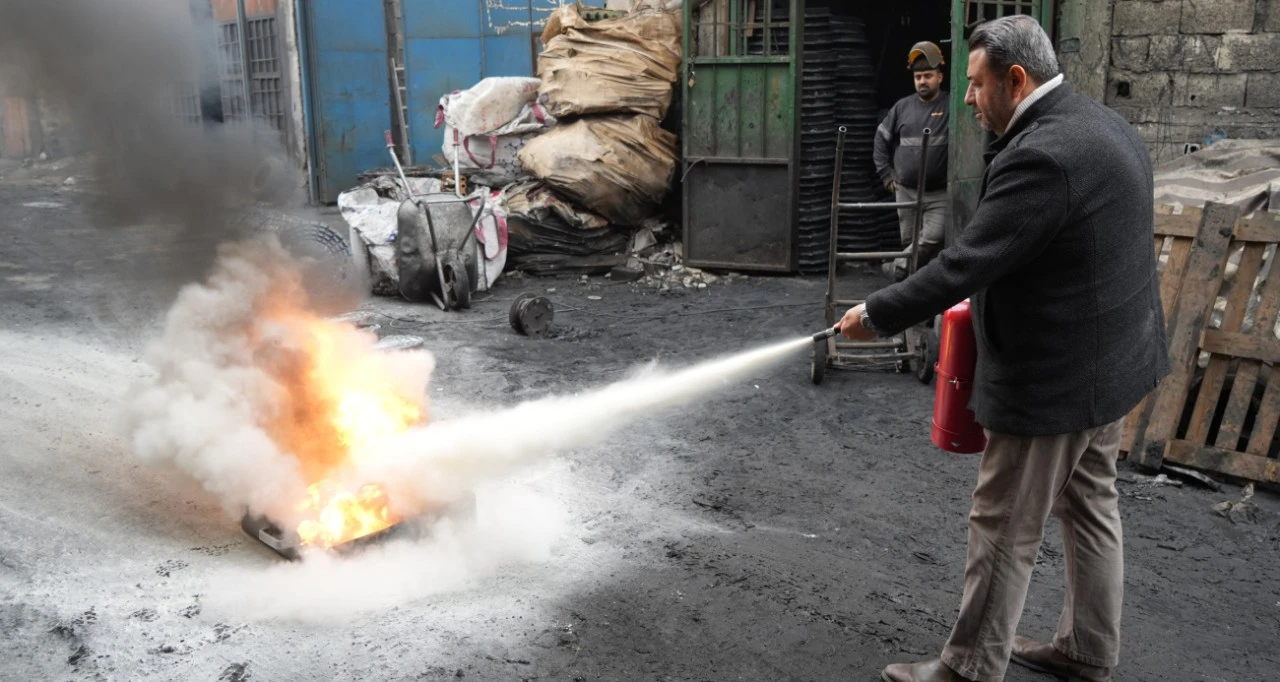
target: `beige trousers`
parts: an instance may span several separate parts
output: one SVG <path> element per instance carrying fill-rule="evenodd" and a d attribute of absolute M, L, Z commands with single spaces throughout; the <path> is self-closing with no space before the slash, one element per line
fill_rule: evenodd
<path fill-rule="evenodd" d="M 1069 434 L 1041 437 L 1020 437 L 987 431 L 988 445 L 982 458 L 969 521 L 968 552 L 963 595 L 958 618 L 942 654 L 943 662 L 964 677 L 981 682 L 999 682 L 1005 674 L 1028 589 L 1034 563 L 1050 513 L 1060 519 L 1066 559 L 1065 603 L 1053 643 L 1056 649 L 1073 660 L 1107 668 L 1117 666 L 1123 585 L 1122 533 L 1115 482 L 1122 420 L 1105 426 Z"/>

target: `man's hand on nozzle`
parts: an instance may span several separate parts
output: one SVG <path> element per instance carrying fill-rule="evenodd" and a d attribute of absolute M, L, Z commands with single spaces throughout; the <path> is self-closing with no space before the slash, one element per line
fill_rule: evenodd
<path fill-rule="evenodd" d="M 848 339 L 856 341 L 872 341 L 878 336 L 875 332 L 864 327 L 862 321 L 865 304 L 859 304 L 846 312 L 838 324 L 841 335 Z"/>

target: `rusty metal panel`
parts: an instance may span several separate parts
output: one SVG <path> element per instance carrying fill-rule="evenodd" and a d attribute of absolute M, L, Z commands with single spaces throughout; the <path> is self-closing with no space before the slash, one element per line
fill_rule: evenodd
<path fill-rule="evenodd" d="M 789 166 L 740 163 L 720 163 L 698 169 L 698 182 L 686 182 L 687 222 L 704 229 L 686 230 L 685 250 L 689 264 L 699 267 L 739 268 L 746 266 L 760 270 L 791 271 L 794 266 L 792 243 Z"/>
<path fill-rule="evenodd" d="M 442 152 L 443 130 L 434 127 L 439 99 L 456 90 L 470 88 L 483 78 L 498 76 L 535 76 L 535 56 L 539 48 L 541 31 L 551 13 L 564 3 L 553 0 L 402 0 L 408 120 L 413 157 L 423 162 Z"/>
<path fill-rule="evenodd" d="M 798 30 L 788 19 L 803 10 L 801 0 L 719 0 L 695 8 L 685 3 L 685 30 L 683 163 L 685 256 L 693 266 L 788 272 L 795 269 L 796 220 L 795 216 L 797 108 L 798 55 L 789 47 L 799 43 Z"/>

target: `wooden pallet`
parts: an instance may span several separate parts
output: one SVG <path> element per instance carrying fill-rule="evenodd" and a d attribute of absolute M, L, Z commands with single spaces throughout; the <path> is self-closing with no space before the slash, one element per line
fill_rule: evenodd
<path fill-rule="evenodd" d="M 1158 206 L 1154 219 L 1154 249 L 1159 271 L 1159 287 L 1166 323 L 1172 319 L 1173 306 L 1187 276 L 1193 247 L 1202 226 L 1202 216 L 1200 210 L 1182 211 L 1169 206 Z M 1138 435 L 1137 430 L 1139 420 L 1153 396 L 1149 396 L 1127 416 L 1124 426 L 1121 449 L 1123 453 L 1132 453 Z M 1193 271 L 1198 278 L 1207 273 L 1206 259 L 1201 258 L 1194 266 Z"/>
<path fill-rule="evenodd" d="M 1273 444 L 1280 419 L 1280 342 L 1273 331 L 1280 311 L 1280 266 L 1270 265 L 1263 281 L 1264 255 L 1280 241 L 1280 215 L 1260 214 L 1240 219 L 1235 208 L 1210 204 L 1203 210 L 1188 209 L 1177 216 L 1168 213 L 1157 218 L 1158 230 L 1179 240 L 1190 234 L 1195 238 L 1171 252 L 1161 278 L 1161 292 L 1176 292 L 1165 300 L 1173 373 L 1127 420 L 1125 438 L 1131 454 L 1143 466 L 1157 468 L 1166 460 L 1241 478 L 1280 483 L 1280 460 L 1275 459 Z M 1227 256 L 1238 251 L 1241 255 L 1235 277 L 1225 280 Z M 1218 328 L 1210 326 L 1215 301 L 1221 297 L 1227 302 Z M 1209 362 L 1197 379 L 1198 358 L 1207 353 Z M 1256 307 L 1251 326 L 1244 326 L 1251 303 Z"/>

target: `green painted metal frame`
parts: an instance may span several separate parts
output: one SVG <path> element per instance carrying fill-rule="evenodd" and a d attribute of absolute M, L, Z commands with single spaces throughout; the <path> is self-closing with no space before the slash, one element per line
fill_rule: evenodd
<path fill-rule="evenodd" d="M 969 82 L 967 76 L 967 60 L 968 50 L 967 33 L 968 7 L 973 3 L 1005 5 L 1001 0 L 952 0 L 952 50 L 950 106 L 951 111 L 948 190 L 951 215 L 946 242 L 951 242 L 971 217 L 976 207 L 985 166 L 983 155 L 991 138 L 970 113 L 964 101 Z M 1049 34 L 1053 35 L 1053 0 L 1030 0 L 1031 15 L 1037 19 Z"/>
<path fill-rule="evenodd" d="M 787 167 L 786 185 L 787 257 L 770 266 L 697 257 L 693 232 L 705 227 L 691 224 L 690 205 L 697 197 L 686 183 L 682 209 L 682 218 L 687 262 L 692 266 L 782 272 L 795 272 L 798 214 L 800 135 L 800 94 L 803 63 L 803 22 L 806 0 L 791 0 L 788 53 L 780 56 L 745 55 L 743 40 L 729 40 L 727 56 L 698 56 L 694 49 L 693 2 L 684 3 L 683 41 L 685 54 L 681 84 L 684 93 L 682 178 L 697 184 L 700 167 L 725 166 Z M 982 157 L 990 138 L 969 113 L 963 99 L 968 86 L 966 25 L 968 5 L 977 2 L 1008 6 L 1017 0 L 951 0 L 952 24 L 951 106 L 952 112 L 949 159 L 949 190 L 952 216 L 947 237 L 950 242 L 975 210 L 985 164 Z M 779 95 L 774 111 L 784 122 L 789 136 L 772 144 L 767 129 L 755 147 L 744 145 L 742 100 L 729 98 L 743 92 L 743 73 L 750 68 L 784 66 L 787 81 L 776 90 L 764 90 Z M 1022 0 L 1052 36 L 1054 0 Z M 698 107 L 715 104 L 717 98 L 698 100 L 706 90 L 697 91 L 698 80 L 712 83 L 712 94 L 724 95 L 725 106 L 705 114 Z M 739 23 L 738 9 L 744 4 L 736 0 L 729 2 L 729 25 Z M 761 126 L 769 119 L 771 101 L 761 94 Z M 733 136 L 732 145 L 722 145 L 722 134 L 727 131 Z M 711 126 L 700 129 L 699 116 L 709 117 Z M 764 0 L 767 26 L 773 3 Z"/>
<path fill-rule="evenodd" d="M 797 265 L 798 210 L 800 135 L 799 98 L 803 59 L 803 20 L 805 0 L 789 0 L 788 50 L 786 55 L 745 55 L 745 36 L 733 32 L 732 27 L 744 22 L 738 10 L 746 5 L 740 0 L 729 1 L 729 35 L 727 56 L 698 56 L 694 47 L 694 3 L 684 2 L 683 42 L 685 55 L 681 84 L 684 93 L 682 175 L 686 182 L 683 199 L 682 216 L 686 261 L 690 266 L 793 273 Z M 690 183 L 700 182 L 699 171 L 722 166 L 786 167 L 786 185 L 778 195 L 785 204 L 786 225 L 771 228 L 786 232 L 785 245 L 787 253 L 772 263 L 754 263 L 698 257 L 696 232 L 708 226 L 691 224 L 691 203 L 698 199 Z M 763 0 L 764 20 L 762 41 L 770 42 L 773 2 Z M 697 90 L 699 84 L 709 84 L 712 90 Z M 752 92 L 759 93 L 755 99 L 744 96 Z M 713 41 L 718 43 L 719 33 L 713 33 Z"/>

